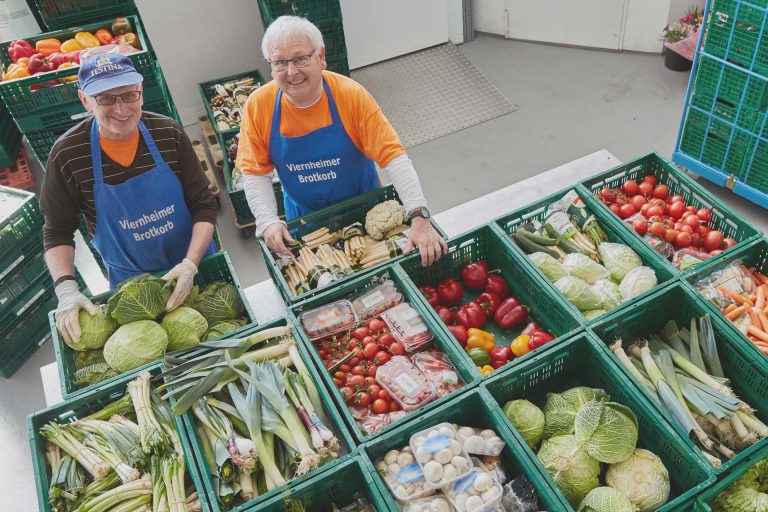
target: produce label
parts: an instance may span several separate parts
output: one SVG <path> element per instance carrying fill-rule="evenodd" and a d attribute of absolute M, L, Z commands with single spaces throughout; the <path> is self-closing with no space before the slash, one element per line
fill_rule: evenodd
<path fill-rule="evenodd" d="M 549 213 L 546 222 L 557 234 L 566 238 L 570 238 L 575 235 L 578 230 L 570 220 L 569 216 L 563 211 L 558 210 Z"/>
<path fill-rule="evenodd" d="M 408 373 L 397 376 L 393 379 L 396 384 L 403 390 L 405 396 L 414 396 L 418 394 L 423 387 L 412 377 Z"/>
<path fill-rule="evenodd" d="M 732 277 L 727 280 L 721 283 L 720 285 L 729 290 L 738 294 L 743 294 L 744 291 L 738 278 Z"/>
<path fill-rule="evenodd" d="M 449 435 L 441 434 L 432 437 L 428 437 L 421 446 L 423 448 L 428 452 L 432 454 L 438 453 L 443 450 L 450 449 L 452 439 Z"/>
<path fill-rule="evenodd" d="M 454 483 L 453 488 L 453 492 L 457 494 L 465 493 L 471 489 L 473 485 L 479 474 L 478 472 L 473 470 L 461 477 Z"/>
<path fill-rule="evenodd" d="M 382 305 L 386 304 L 386 300 L 382 292 L 378 290 L 361 298 L 362 303 L 366 309 L 372 309 Z"/>
<path fill-rule="evenodd" d="M 397 473 L 396 477 L 397 483 L 413 483 L 424 480 L 424 476 L 421 469 L 417 463 L 413 463 L 404 467 Z"/>

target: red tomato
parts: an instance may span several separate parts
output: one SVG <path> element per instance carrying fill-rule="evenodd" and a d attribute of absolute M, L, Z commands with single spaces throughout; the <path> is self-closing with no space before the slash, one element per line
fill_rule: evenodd
<path fill-rule="evenodd" d="M 701 236 L 704 237 L 709 233 L 712 229 L 704 224 L 700 224 L 698 231 Z"/>
<path fill-rule="evenodd" d="M 385 330 L 386 324 L 381 319 L 375 318 L 370 321 L 368 325 L 370 332 L 376 334 L 381 332 Z"/>
<path fill-rule="evenodd" d="M 647 213 L 651 206 L 649 203 L 645 203 L 640 207 L 640 211 L 643 216 L 647 218 L 648 217 L 649 217 L 648 213 Z"/>
<path fill-rule="evenodd" d="M 669 215 L 676 219 L 681 217 L 686 211 L 685 206 L 683 202 L 678 201 L 673 203 L 669 206 Z"/>
<path fill-rule="evenodd" d="M 633 196 L 630 200 L 630 204 L 631 204 L 636 207 L 635 208 L 639 210 L 641 209 L 643 205 L 647 204 L 647 199 L 643 196 L 639 194 Z"/>
<path fill-rule="evenodd" d="M 379 344 L 388 347 L 394 342 L 394 338 L 391 334 L 387 333 L 382 335 L 379 340 Z"/>
<path fill-rule="evenodd" d="M 686 232 L 680 232 L 676 237 L 675 241 L 675 245 L 679 248 L 686 248 L 691 246 L 692 240 L 691 234 Z"/>
<path fill-rule="evenodd" d="M 639 192 L 643 195 L 647 197 L 651 197 L 654 189 L 654 184 L 649 183 L 651 182 L 643 181 L 639 186 Z"/>
<path fill-rule="evenodd" d="M 684 218 L 683 222 L 688 225 L 692 227 L 695 227 L 697 231 L 700 223 L 700 219 L 697 215 L 693 214 L 688 216 Z"/>
<path fill-rule="evenodd" d="M 722 245 L 724 240 L 724 236 L 722 232 L 714 230 L 706 234 L 704 238 L 704 247 L 706 251 L 711 251 L 719 249 Z"/>
<path fill-rule="evenodd" d="M 352 388 L 347 386 L 348 387 L 343 387 L 340 389 L 340 393 L 342 397 L 345 401 L 347 401 L 353 396 L 355 392 Z"/>
<path fill-rule="evenodd" d="M 397 342 L 393 342 L 389 347 L 389 352 L 393 355 L 403 355 L 405 351 L 404 348 L 401 343 Z"/>
<path fill-rule="evenodd" d="M 352 395 L 349 400 L 349 403 L 354 406 L 364 407 L 368 407 L 370 403 L 371 398 L 369 393 L 365 392 L 359 392 Z"/>
<path fill-rule="evenodd" d="M 387 402 L 391 402 L 392 400 L 391 396 L 389 394 L 386 390 L 382 389 L 378 394 L 378 398 L 387 401 Z"/>
<path fill-rule="evenodd" d="M 616 200 L 616 192 L 611 189 L 607 187 L 606 187 L 601 190 L 600 194 L 605 201 L 610 203 Z"/>
<path fill-rule="evenodd" d="M 365 379 L 366 387 L 367 385 L 370 389 L 370 386 L 375 385 L 377 384 L 375 378 L 370 376 L 366 376 Z"/>
<path fill-rule="evenodd" d="M 728 237 L 730 238 L 724 238 L 723 243 L 723 245 L 722 250 L 726 250 L 736 245 L 736 243 L 735 239 Z"/>
<path fill-rule="evenodd" d="M 634 180 L 629 180 L 622 185 L 622 190 L 625 194 L 629 196 L 633 196 L 637 194 L 639 190 L 638 183 Z"/>
<path fill-rule="evenodd" d="M 359 327 L 354 330 L 352 334 L 353 337 L 359 340 L 363 340 L 364 338 L 368 336 L 369 332 L 368 328 L 366 327 Z"/>
<path fill-rule="evenodd" d="M 685 232 L 691 235 L 694 233 L 694 229 L 690 226 L 687 224 L 682 224 L 679 228 L 675 227 L 679 232 Z"/>
<path fill-rule="evenodd" d="M 389 361 L 389 360 L 391 356 L 386 352 L 382 350 L 382 351 L 377 352 L 374 357 L 374 362 L 377 364 L 382 365 Z"/>
<path fill-rule="evenodd" d="M 664 237 L 666 230 L 662 222 L 655 222 L 651 224 L 650 229 L 651 234 L 658 237 Z"/>
<path fill-rule="evenodd" d="M 650 174 L 643 177 L 642 182 L 646 182 L 650 183 L 652 187 L 655 187 L 657 183 L 657 179 L 654 175 L 650 175 Z"/>
<path fill-rule="evenodd" d="M 358 349 L 360 346 L 360 342 L 357 338 L 353 338 L 349 340 L 348 345 L 350 351 L 354 351 Z"/>
<path fill-rule="evenodd" d="M 717 249 L 712 251 L 711 251 L 708 253 L 712 256 L 714 256 L 723 252 L 721 249 Z"/>
<path fill-rule="evenodd" d="M 630 217 L 636 213 L 637 211 L 636 207 L 632 204 L 626 204 L 620 207 L 619 216 L 623 219 Z"/>
<path fill-rule="evenodd" d="M 352 367 L 348 364 L 343 364 L 339 366 L 339 370 L 346 373 L 350 371 Z"/>
<path fill-rule="evenodd" d="M 685 206 L 687 210 L 693 213 L 695 213 L 697 212 L 697 208 L 696 207 L 692 205 Z"/>
<path fill-rule="evenodd" d="M 374 364 L 368 369 L 368 376 L 372 378 L 374 378 L 378 369 L 378 365 Z"/>
<path fill-rule="evenodd" d="M 697 215 L 701 220 L 703 222 L 710 222 L 711 220 L 711 211 L 706 208 L 702 208 L 697 211 Z"/>
<path fill-rule="evenodd" d="M 379 399 L 375 399 L 371 405 L 371 410 L 376 414 L 384 414 L 390 411 L 389 404 L 385 400 Z"/>
<path fill-rule="evenodd" d="M 399 404 L 396 401 L 392 400 L 389 405 L 390 409 L 389 408 L 390 412 L 394 412 L 400 410 L 401 410 L 401 408 Z"/>
<path fill-rule="evenodd" d="M 379 350 L 378 344 L 374 343 L 370 343 L 364 347 L 363 352 L 363 357 L 369 360 L 373 359 Z"/>
<path fill-rule="evenodd" d="M 669 189 L 667 185 L 659 185 L 654 188 L 653 193 L 653 197 L 657 198 L 664 199 L 669 195 Z"/>
<path fill-rule="evenodd" d="M 660 216 L 664 215 L 663 208 L 654 205 L 649 208 L 647 212 L 649 217 Z"/>
<path fill-rule="evenodd" d="M 333 378 L 333 381 L 337 388 L 341 388 L 344 384 L 345 383 L 340 380 L 335 378 Z"/>
<path fill-rule="evenodd" d="M 626 198 L 627 197 L 622 194 L 621 195 L 617 195 L 617 196 L 614 202 L 615 202 L 616 205 L 621 206 L 627 203 Z"/>
<path fill-rule="evenodd" d="M 646 220 L 640 219 L 638 220 L 637 220 L 633 223 L 633 227 L 636 232 L 642 236 L 646 234 L 648 230 L 648 224 Z"/>
<path fill-rule="evenodd" d="M 620 207 L 615 204 L 611 204 L 609 207 L 613 212 L 614 214 L 619 215 L 620 213 Z"/>
<path fill-rule="evenodd" d="M 337 371 L 333 374 L 333 378 L 338 379 L 344 382 L 345 381 L 347 380 L 347 372 L 341 371 Z"/>
<path fill-rule="evenodd" d="M 692 244 L 691 245 L 695 247 L 701 247 L 703 244 L 703 238 L 697 233 L 693 233 L 691 236 L 692 240 Z"/>
<path fill-rule="evenodd" d="M 365 378 L 361 375 L 354 375 L 348 379 L 347 384 L 350 387 L 354 389 L 359 389 L 365 386 L 366 382 L 365 383 Z"/>
<path fill-rule="evenodd" d="M 351 374 L 356 375 L 363 375 L 367 372 L 365 372 L 365 368 L 361 365 L 357 365 L 352 368 Z"/>
<path fill-rule="evenodd" d="M 349 365 L 354 368 L 356 366 L 360 363 L 360 359 L 359 357 L 355 357 L 351 359 L 348 362 Z"/>
<path fill-rule="evenodd" d="M 667 200 L 668 204 L 673 204 L 679 202 L 684 202 L 684 198 L 681 195 L 678 194 L 670 196 Z"/>
<path fill-rule="evenodd" d="M 664 235 L 664 240 L 668 242 L 669 243 L 674 243 L 678 234 L 677 230 L 671 229 L 667 229 Z"/>
<path fill-rule="evenodd" d="M 679 231 L 681 231 L 684 225 L 682 222 L 675 222 L 673 226 L 673 228 Z"/>
<path fill-rule="evenodd" d="M 322 358 L 320 359 L 326 360 L 329 358 L 330 354 L 329 350 L 321 349 L 319 350 L 318 351 L 318 355 Z"/>
<path fill-rule="evenodd" d="M 378 384 L 371 384 L 369 387 L 369 391 L 372 397 L 374 398 L 378 397 L 379 393 L 383 390 L 382 389 Z"/>
<path fill-rule="evenodd" d="M 667 204 L 663 199 L 657 198 L 653 198 L 649 200 L 649 203 L 653 206 L 657 206 L 663 209 Z"/>
<path fill-rule="evenodd" d="M 367 337 L 363 338 L 362 343 L 363 347 L 375 342 L 375 341 L 374 337 L 370 336 L 365 336 Z"/>

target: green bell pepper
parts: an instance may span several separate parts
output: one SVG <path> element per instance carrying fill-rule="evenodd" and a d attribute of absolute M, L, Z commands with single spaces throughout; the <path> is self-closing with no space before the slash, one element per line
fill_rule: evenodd
<path fill-rule="evenodd" d="M 476 366 L 481 366 L 488 365 L 492 362 L 490 356 L 487 351 L 481 348 L 472 348 L 466 352 L 470 358 Z"/>

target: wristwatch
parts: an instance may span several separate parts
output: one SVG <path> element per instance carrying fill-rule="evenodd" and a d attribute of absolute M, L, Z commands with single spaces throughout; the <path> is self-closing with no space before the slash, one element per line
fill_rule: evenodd
<path fill-rule="evenodd" d="M 408 216 L 408 220 L 410 221 L 417 217 L 420 217 L 428 220 L 431 216 L 429 210 L 425 207 L 418 207 L 410 212 Z"/>

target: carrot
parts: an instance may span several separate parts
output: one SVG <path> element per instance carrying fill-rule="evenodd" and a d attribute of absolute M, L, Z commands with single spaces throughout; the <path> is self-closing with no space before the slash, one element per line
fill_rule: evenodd
<path fill-rule="evenodd" d="M 746 310 L 749 316 L 751 326 L 755 327 L 758 329 L 762 329 L 762 323 L 753 308 L 747 306 Z"/>
<path fill-rule="evenodd" d="M 756 313 L 762 325 L 762 330 L 768 332 L 768 314 L 767 314 L 763 311 L 757 311 Z"/>
<path fill-rule="evenodd" d="M 725 315 L 727 319 L 733 321 L 740 317 L 740 316 L 746 312 L 746 307 L 744 306 L 739 306 L 734 309 L 730 312 Z"/>
<path fill-rule="evenodd" d="M 760 340 L 768 343 L 768 333 L 754 326 L 749 326 L 747 329 L 749 333 L 753 335 L 759 339 Z"/>
<path fill-rule="evenodd" d="M 762 284 L 767 285 L 768 285 L 768 276 L 760 272 L 756 271 L 755 270 L 754 275 Z"/>
<path fill-rule="evenodd" d="M 759 309 L 765 309 L 766 298 L 765 289 L 762 285 L 756 289 L 756 294 L 755 307 Z"/>
<path fill-rule="evenodd" d="M 747 305 L 751 306 L 754 304 L 746 298 L 722 286 L 718 286 L 717 290 L 727 297 L 732 299 L 735 302 L 741 305 Z"/>
<path fill-rule="evenodd" d="M 736 304 L 733 304 L 733 303 L 729 305 L 721 312 L 725 315 L 729 315 L 727 314 L 733 311 L 733 310 L 738 309 L 737 308 Z"/>
<path fill-rule="evenodd" d="M 754 342 L 755 346 L 765 355 L 768 355 L 768 343 L 756 342 Z"/>

